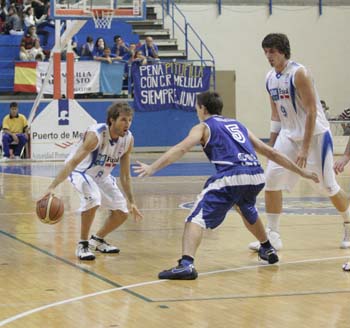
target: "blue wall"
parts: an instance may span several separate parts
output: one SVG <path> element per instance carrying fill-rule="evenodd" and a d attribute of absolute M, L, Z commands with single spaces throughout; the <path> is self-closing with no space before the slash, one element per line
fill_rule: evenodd
<path fill-rule="evenodd" d="M 135 147 L 156 147 L 171 146 L 182 140 L 188 133 L 192 126 L 198 123 L 196 112 L 187 112 L 180 110 L 164 110 L 166 111 L 148 112 L 135 112 L 133 123 L 132 122 L 131 130 L 135 138 Z M 106 110 L 111 103 L 111 101 L 78 101 L 81 106 L 99 123 L 105 122 L 106 116 Z M 19 107 L 19 112 L 28 117 L 32 106 L 33 102 L 23 101 L 18 101 Z M 0 117 L 1 123 L 4 116 L 9 113 L 9 107 L 10 101 L 6 102 L 0 102 Z M 44 100 L 39 106 L 38 114 L 47 105 L 48 101 Z"/>

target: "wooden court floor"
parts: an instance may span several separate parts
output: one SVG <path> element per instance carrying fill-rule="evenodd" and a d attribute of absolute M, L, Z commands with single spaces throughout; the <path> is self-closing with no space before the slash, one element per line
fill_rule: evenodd
<path fill-rule="evenodd" d="M 25 328 L 38 327 L 106 327 L 141 328 L 176 327 L 284 327 L 350 327 L 350 274 L 342 271 L 341 266 L 350 256 L 350 250 L 339 249 L 342 236 L 341 219 L 336 215 L 327 198 L 319 195 L 304 181 L 300 181 L 293 193 L 285 195 L 286 214 L 282 216 L 281 231 L 284 244 L 278 265 L 265 265 L 247 247 L 252 238 L 235 212 L 230 212 L 222 226 L 206 233 L 196 258 L 196 266 L 201 276 L 195 281 L 166 281 L 157 279 L 158 272 L 175 265 L 181 251 L 181 239 L 184 219 L 188 213 L 188 208 L 205 181 L 206 176 L 163 176 L 133 180 L 134 192 L 145 217 L 141 224 L 130 220 L 118 230 L 109 235 L 108 241 L 121 247 L 120 255 L 98 255 L 94 262 L 82 262 L 76 259 L 74 253 L 79 234 L 78 198 L 67 181 L 57 189 L 57 194 L 64 199 L 66 209 L 64 220 L 55 226 L 43 225 L 35 217 L 35 202 L 47 187 L 52 178 L 38 175 L 44 169 L 55 170 L 61 165 L 56 163 L 32 164 L 29 175 L 22 175 L 21 167 L 29 164 L 14 163 L 10 169 L 0 175 L 0 326 Z M 350 168 L 337 179 L 346 192 L 350 191 Z M 99 210 L 91 232 L 96 231 L 106 214 L 104 210 Z M 264 219 L 262 193 L 258 201 L 258 206 Z M 189 165 L 202 159 L 196 157 L 184 160 Z"/>

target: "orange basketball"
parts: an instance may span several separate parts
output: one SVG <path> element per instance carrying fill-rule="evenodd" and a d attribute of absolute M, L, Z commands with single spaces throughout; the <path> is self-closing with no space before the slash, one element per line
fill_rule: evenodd
<path fill-rule="evenodd" d="M 48 224 L 54 224 L 58 222 L 62 219 L 64 212 L 64 205 L 63 201 L 59 198 L 51 194 L 50 196 L 47 196 L 37 201 L 36 206 L 36 212 L 38 217 L 41 222 Z"/>

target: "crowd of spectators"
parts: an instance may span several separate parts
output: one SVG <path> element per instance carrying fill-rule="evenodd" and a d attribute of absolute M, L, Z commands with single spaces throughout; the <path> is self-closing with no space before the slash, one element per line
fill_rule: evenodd
<path fill-rule="evenodd" d="M 51 50 L 47 48 L 50 33 L 54 34 L 54 22 L 49 20 L 50 7 L 50 0 L 0 0 L 0 33 L 14 35 L 23 35 L 21 42 L 19 53 L 19 59 L 25 61 L 40 61 L 48 59 Z M 150 35 L 146 37 L 144 44 L 126 43 L 120 35 L 115 35 L 113 39 L 114 43 L 109 45 L 106 43 L 103 37 L 98 37 L 95 41 L 92 36 L 88 36 L 86 40 L 78 40 L 75 36 L 72 42 L 72 48 L 75 53 L 75 58 L 85 60 L 97 60 L 111 63 L 117 60 L 122 60 L 128 62 L 138 61 L 142 64 L 149 62 L 153 62 L 159 58 L 158 53 L 158 48 Z M 47 26 L 53 27 L 51 32 L 44 28 Z M 66 48 L 63 53 L 67 50 Z"/>
<path fill-rule="evenodd" d="M 87 41 L 80 46 L 78 41 L 77 54 L 81 59 L 102 61 L 110 63 L 120 60 L 130 63 L 134 61 L 138 61 L 142 64 L 146 64 L 148 62 L 153 62 L 159 58 L 157 45 L 153 43 L 153 37 L 147 36 L 144 44 L 126 43 L 120 35 L 115 35 L 113 39 L 113 45 L 108 45 L 103 37 L 98 37 L 95 42 L 92 36 L 87 36 L 86 40 Z"/>
<path fill-rule="evenodd" d="M 18 35 L 23 36 L 20 46 L 19 54 L 19 58 L 26 61 L 31 60 L 45 60 L 50 51 L 43 51 L 40 43 L 42 39 L 43 46 L 47 46 L 50 32 L 44 29 L 45 26 L 51 26 L 53 32 L 54 22 L 49 20 L 49 10 L 50 0 L 0 0 L 0 34 Z M 43 36 L 40 40 L 39 36 Z"/>
<path fill-rule="evenodd" d="M 50 0 L 0 0 L 0 32 L 4 34 L 19 35 L 24 35 L 26 31 L 29 26 L 34 25 L 38 28 L 38 31 L 42 31 L 41 27 L 46 24 L 50 24 L 49 17 L 49 12 Z"/>

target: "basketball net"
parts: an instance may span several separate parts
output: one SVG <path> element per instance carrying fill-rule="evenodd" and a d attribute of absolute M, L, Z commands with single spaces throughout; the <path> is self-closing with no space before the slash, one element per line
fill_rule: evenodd
<path fill-rule="evenodd" d="M 112 20 L 114 16 L 114 10 L 110 9 L 93 9 L 92 11 L 91 9 L 91 14 L 94 21 L 95 25 L 96 28 L 105 29 L 110 29 L 111 27 Z"/>

